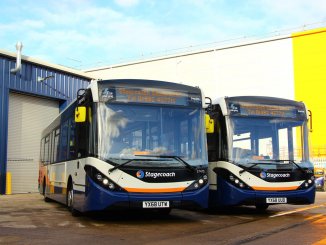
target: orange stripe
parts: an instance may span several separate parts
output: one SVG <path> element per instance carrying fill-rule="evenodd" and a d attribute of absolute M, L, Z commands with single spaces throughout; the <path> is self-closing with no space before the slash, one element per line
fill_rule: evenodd
<path fill-rule="evenodd" d="M 252 186 L 253 189 L 256 190 L 274 191 L 280 191 L 291 190 L 295 190 L 299 187 L 298 186 L 282 187 L 266 187 Z"/>
<path fill-rule="evenodd" d="M 181 187 L 177 188 L 163 188 L 151 189 L 135 188 L 123 188 L 129 192 L 133 192 L 148 193 L 155 193 L 172 192 L 181 192 L 186 188 L 184 187 Z"/>
<path fill-rule="evenodd" d="M 326 243 L 326 238 L 323 239 L 312 244 L 313 245 L 325 245 Z"/>

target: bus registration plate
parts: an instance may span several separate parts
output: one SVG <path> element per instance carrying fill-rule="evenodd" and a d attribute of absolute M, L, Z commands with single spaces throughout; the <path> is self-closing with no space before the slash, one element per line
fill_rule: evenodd
<path fill-rule="evenodd" d="M 287 198 L 285 197 L 269 197 L 271 198 L 266 198 L 266 203 L 287 203 Z"/>
<path fill-rule="evenodd" d="M 170 201 L 143 201 L 143 208 L 168 208 L 170 207 L 169 202 Z"/>

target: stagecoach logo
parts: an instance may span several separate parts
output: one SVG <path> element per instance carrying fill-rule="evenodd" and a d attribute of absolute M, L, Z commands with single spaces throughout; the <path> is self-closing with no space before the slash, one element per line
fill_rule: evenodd
<path fill-rule="evenodd" d="M 165 178 L 163 177 L 167 178 L 171 178 L 176 176 L 175 172 L 166 172 L 162 173 L 162 172 L 160 173 L 147 171 L 145 172 L 141 170 L 137 171 L 136 174 L 137 178 L 141 179 L 145 177 L 148 178 L 154 178 L 154 179 L 162 177 Z"/>
<path fill-rule="evenodd" d="M 260 173 L 260 177 L 263 179 L 268 178 L 274 178 L 272 179 L 279 178 L 288 178 L 290 177 L 290 173 L 267 173 L 263 171 L 263 172 Z"/>
<path fill-rule="evenodd" d="M 260 175 L 261 178 L 264 179 L 267 177 L 266 172 L 261 172 Z"/>
<path fill-rule="evenodd" d="M 139 172 L 138 170 L 136 174 L 137 178 L 143 179 L 141 178 L 144 178 L 144 174 L 145 175 L 143 171 L 141 170 L 139 170 Z"/>

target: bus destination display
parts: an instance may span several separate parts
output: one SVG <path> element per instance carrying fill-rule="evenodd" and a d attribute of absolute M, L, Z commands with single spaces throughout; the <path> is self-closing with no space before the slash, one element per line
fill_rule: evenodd
<path fill-rule="evenodd" d="M 257 116 L 274 117 L 288 118 L 305 117 L 305 110 L 296 108 L 297 107 L 291 106 L 287 106 L 267 105 L 263 105 L 244 103 L 243 104 L 237 103 L 229 103 L 228 108 L 231 115 L 253 116 Z"/>
<path fill-rule="evenodd" d="M 182 92 L 178 92 L 166 90 L 149 88 L 140 89 L 138 88 L 121 88 L 118 87 L 114 88 L 103 88 L 101 92 L 101 100 L 107 102 L 107 101 L 114 102 L 123 102 L 142 103 L 161 104 L 178 105 L 185 106 L 190 104 L 188 103 L 195 104 L 201 104 L 201 100 L 199 95 L 197 96 L 188 96 L 188 93 Z"/>

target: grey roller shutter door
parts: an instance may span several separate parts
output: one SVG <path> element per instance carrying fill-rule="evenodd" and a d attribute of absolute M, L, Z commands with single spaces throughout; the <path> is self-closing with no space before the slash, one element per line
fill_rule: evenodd
<path fill-rule="evenodd" d="M 42 130 L 49 124 L 52 122 L 59 112 L 59 106 L 57 101 L 19 94 L 14 93 L 10 93 L 9 100 L 8 139 L 8 151 L 7 172 L 11 172 L 12 178 L 12 193 L 19 193 L 38 192 L 38 178 L 40 143 Z"/>

